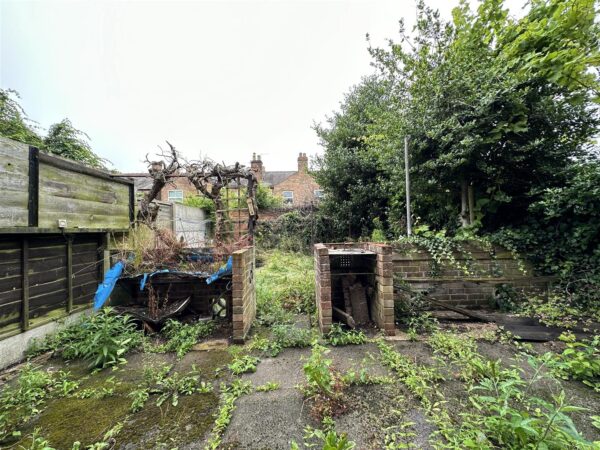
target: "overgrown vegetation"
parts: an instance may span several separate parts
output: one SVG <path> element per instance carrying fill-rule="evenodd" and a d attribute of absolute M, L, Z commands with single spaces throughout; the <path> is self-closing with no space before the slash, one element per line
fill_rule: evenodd
<path fill-rule="evenodd" d="M 334 346 L 351 345 L 359 345 L 363 344 L 367 342 L 367 338 L 365 334 L 362 330 L 347 330 L 343 328 L 341 324 L 337 323 L 333 323 L 329 332 L 326 337 L 328 343 Z"/>
<path fill-rule="evenodd" d="M 344 97 L 340 110 L 315 128 L 325 152 L 317 162 L 316 177 L 326 193 L 321 210 L 335 239 L 369 237 L 392 240 L 406 233 L 403 140 L 408 137 L 414 230 L 424 226 L 447 235 L 476 234 L 528 256 L 543 273 L 559 275 L 571 304 L 598 304 L 600 237 L 599 231 L 600 167 L 595 139 L 600 125 L 597 103 L 600 88 L 597 67 L 599 31 L 595 1 L 587 0 L 541 0 L 528 3 L 519 19 L 509 13 L 503 1 L 481 0 L 472 5 L 463 1 L 454 9 L 451 21 L 445 22 L 437 11 L 418 1 L 416 26 L 410 31 L 401 20 L 399 37 L 384 47 L 369 47 L 376 72 L 359 83 Z"/>
<path fill-rule="evenodd" d="M 575 427 L 570 417 L 571 413 L 585 411 L 579 407 L 568 405 L 563 390 L 548 399 L 532 395 L 532 387 L 544 379 L 560 384 L 548 376 L 545 368 L 549 361 L 547 356 L 538 357 L 527 355 L 527 361 L 533 374 L 525 377 L 525 371 L 518 366 L 503 368 L 500 361 L 491 361 L 478 354 L 474 341 L 465 337 L 440 332 L 434 334 L 428 341 L 436 353 L 442 356 L 444 365 L 449 362 L 460 370 L 460 376 L 466 383 L 471 407 L 466 406 L 458 418 L 451 414 L 445 405 L 446 401 L 438 386 L 445 376 L 435 368 L 417 365 L 382 341 L 378 343 L 384 363 L 388 365 L 413 394 L 418 398 L 428 415 L 438 428 L 437 437 L 433 436 L 435 446 L 447 448 L 507 448 L 511 449 L 538 448 L 558 449 L 567 448 L 591 448 L 592 443 L 585 441 Z"/>
<path fill-rule="evenodd" d="M 184 323 L 178 320 L 168 319 L 160 333 L 168 340 L 164 343 L 152 349 L 155 351 L 162 352 L 175 352 L 180 359 L 193 348 L 192 347 L 202 339 L 208 336 L 213 332 L 215 327 L 214 322 L 210 321 L 201 321 L 194 323 Z"/>
<path fill-rule="evenodd" d="M 224 432 L 229 424 L 233 412 L 235 408 L 235 401 L 241 396 L 251 392 L 251 383 L 249 382 L 236 379 L 229 386 L 222 384 L 221 387 L 221 405 L 214 424 L 209 441 L 205 447 L 205 450 L 214 450 L 218 449 L 221 443 L 221 439 Z"/>
<path fill-rule="evenodd" d="M 29 356 L 33 356 L 50 351 L 68 360 L 80 358 L 88 362 L 90 369 L 103 368 L 126 362 L 124 357 L 127 352 L 140 346 L 143 340 L 143 333 L 137 330 L 130 316 L 124 315 L 116 315 L 111 308 L 105 308 L 96 313 L 84 316 L 81 320 L 40 341 L 34 341 L 28 351 Z"/>
<path fill-rule="evenodd" d="M 41 411 L 48 399 L 68 396 L 80 386 L 76 381 L 70 379 L 70 374 L 64 371 L 52 372 L 36 368 L 28 363 L 22 370 L 14 386 L 4 388 L 0 395 L 0 443 L 13 434 L 18 435 L 18 427 L 29 420 Z"/>
<path fill-rule="evenodd" d="M 157 395 L 156 404 L 159 408 L 165 402 L 169 400 L 173 407 L 177 407 L 180 395 L 191 395 L 197 393 L 208 393 L 212 392 L 213 388 L 212 384 L 200 380 L 200 374 L 196 367 L 192 365 L 192 370 L 186 375 L 181 375 L 177 372 L 170 374 L 173 366 L 167 365 L 163 365 L 156 368 L 150 367 L 146 367 L 144 371 L 144 383 L 136 389 L 130 392 L 129 396 L 132 400 L 131 411 L 136 412 L 142 409 L 150 397 L 150 395 Z"/>
<path fill-rule="evenodd" d="M 302 313 L 312 314 L 314 310 L 314 290 L 313 259 L 309 256 L 293 253 L 287 253 L 279 251 L 273 251 L 266 254 L 264 258 L 266 262 L 264 266 L 259 268 L 256 273 L 257 321 L 260 325 L 284 324 L 293 322 L 293 314 Z"/>

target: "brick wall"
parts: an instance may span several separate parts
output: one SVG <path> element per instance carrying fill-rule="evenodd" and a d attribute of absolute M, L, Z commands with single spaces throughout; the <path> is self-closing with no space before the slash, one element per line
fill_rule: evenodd
<path fill-rule="evenodd" d="M 499 285 L 506 284 L 523 293 L 545 293 L 552 278 L 534 276 L 532 265 L 527 262 L 521 262 L 521 266 L 511 253 L 499 247 L 494 248 L 491 253 L 475 247 L 467 247 L 468 254 L 454 253 L 455 264 L 447 263 L 435 268 L 433 259 L 428 253 L 413 246 L 404 245 L 393 250 L 393 271 L 397 279 L 401 280 L 412 290 L 429 292 L 432 298 L 456 306 L 472 308 L 488 307 L 493 304 L 495 293 Z M 470 266 L 470 275 L 456 266 Z M 405 291 L 397 290 L 396 298 L 407 295 Z"/>
<path fill-rule="evenodd" d="M 169 179 L 169 183 L 166 184 L 160 192 L 156 199 L 156 200 L 165 201 L 165 202 L 169 201 L 168 192 L 171 190 L 179 190 L 183 191 L 184 198 L 188 196 L 198 195 L 198 191 L 194 185 L 190 182 L 188 178 L 184 177 L 175 177 Z"/>
<path fill-rule="evenodd" d="M 233 329 L 233 339 L 235 343 L 243 343 L 256 316 L 256 294 L 254 277 L 255 267 L 255 260 L 254 247 L 247 247 L 233 253 L 233 267 L 232 280 L 233 286 L 232 299 L 233 313 L 232 317 Z"/>
<path fill-rule="evenodd" d="M 371 317 L 377 324 L 388 335 L 395 335 L 394 297 L 393 284 L 393 272 L 392 247 L 388 245 L 376 243 L 366 243 L 366 249 L 376 253 L 376 278 L 375 299 L 371 303 Z"/>
<path fill-rule="evenodd" d="M 376 264 L 374 270 L 374 291 L 370 303 L 370 316 L 374 323 L 388 335 L 395 335 L 394 312 L 392 248 L 388 245 L 375 243 L 342 243 L 340 244 L 318 244 L 314 245 L 315 267 L 315 290 L 319 327 L 324 334 L 330 331 L 332 320 L 332 301 L 333 297 L 331 275 L 331 268 L 329 250 L 334 249 L 351 249 L 356 248 L 366 250 L 376 254 Z"/>
<path fill-rule="evenodd" d="M 332 316 L 332 308 L 331 275 L 328 248 L 323 244 L 315 244 L 314 249 L 315 277 L 315 287 L 316 303 L 319 327 L 322 333 L 327 333 L 331 330 Z"/>

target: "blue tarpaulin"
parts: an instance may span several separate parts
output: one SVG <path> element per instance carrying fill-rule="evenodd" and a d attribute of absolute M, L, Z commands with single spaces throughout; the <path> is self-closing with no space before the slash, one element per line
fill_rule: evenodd
<path fill-rule="evenodd" d="M 124 265 L 122 261 L 119 261 L 107 272 L 103 281 L 100 285 L 99 283 L 94 299 L 94 309 L 97 310 L 101 308 L 109 297 L 112 292 L 117 281 L 121 275 L 124 268 Z"/>
<path fill-rule="evenodd" d="M 232 273 L 232 267 L 233 263 L 232 256 L 229 256 L 226 265 L 222 266 L 219 270 L 206 279 L 206 284 L 210 284 L 215 281 L 224 276 L 228 275 Z"/>

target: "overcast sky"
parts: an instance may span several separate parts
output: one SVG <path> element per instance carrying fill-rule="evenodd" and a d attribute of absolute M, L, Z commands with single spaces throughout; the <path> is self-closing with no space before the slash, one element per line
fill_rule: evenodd
<path fill-rule="evenodd" d="M 89 135 L 94 152 L 111 161 L 114 167 L 123 172 L 145 170 L 144 157 L 169 140 L 188 158 L 207 156 L 219 161 L 248 163 L 253 152 L 261 154 L 267 170 L 294 169 L 299 151 L 312 155 L 319 152 L 318 140 L 311 127 L 314 121 L 321 122 L 338 106 L 343 94 L 364 75 L 371 73 L 365 36 L 368 32 L 376 45 L 397 36 L 398 20 L 402 17 L 412 26 L 415 16 L 415 2 L 411 0 L 381 1 L 112 1 L 0 1 L 0 85 L 19 91 L 25 111 L 44 128 L 66 117 Z M 429 0 L 447 19 L 458 0 Z M 519 15 L 522 0 L 509 0 L 510 9 Z"/>

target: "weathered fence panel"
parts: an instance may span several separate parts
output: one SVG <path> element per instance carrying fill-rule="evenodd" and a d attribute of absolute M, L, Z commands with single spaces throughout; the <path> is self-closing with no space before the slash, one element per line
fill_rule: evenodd
<path fill-rule="evenodd" d="M 96 289 L 103 276 L 103 258 L 102 235 L 84 233 L 72 235 L 36 235 L 0 237 L 0 338 L 11 335 L 65 316 L 71 313 L 90 306 Z"/>
<path fill-rule="evenodd" d="M 159 207 L 156 222 L 158 227 L 172 230 L 178 239 L 183 239 L 188 247 L 201 247 L 207 244 L 209 224 L 210 220 L 206 212 L 200 208 L 185 205 L 178 203 L 174 203 L 155 201 Z"/>
<path fill-rule="evenodd" d="M 42 153 L 37 149 L 16 141 L 0 137 L 0 191 L 4 194 L 0 200 L 0 229 L 24 227 L 35 227 L 50 230 L 64 229 L 83 230 L 119 229 L 124 231 L 134 219 L 134 187 L 132 181 L 114 177 L 108 173 L 90 168 L 66 159 Z M 59 220 L 63 222 L 59 227 Z"/>
<path fill-rule="evenodd" d="M 28 197 L 29 175 L 29 146 L 25 144 L 2 137 L 0 137 L 0 190 L 3 198 L 1 202 L 2 208 L 0 208 L 0 227 L 11 226 L 28 226 Z"/>
<path fill-rule="evenodd" d="M 41 157 L 39 168 L 39 226 L 45 228 L 52 228 L 57 226 L 58 220 L 63 219 L 67 221 L 67 228 L 76 228 L 99 229 L 113 228 L 122 229 L 128 228 L 130 221 L 130 185 L 114 180 L 99 177 L 91 173 L 75 172 L 61 160 L 53 158 L 49 159 Z"/>
<path fill-rule="evenodd" d="M 0 198 L 0 340 L 90 307 L 97 285 L 101 281 L 105 267 L 107 234 L 127 231 L 134 218 L 135 203 L 133 181 L 115 178 L 109 173 L 89 168 L 75 162 L 41 153 L 38 149 L 0 136 L 0 188 L 3 194 Z"/>

